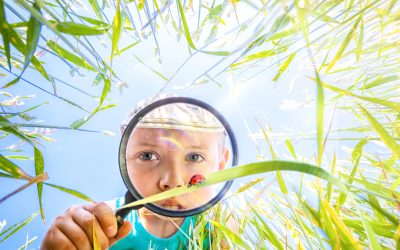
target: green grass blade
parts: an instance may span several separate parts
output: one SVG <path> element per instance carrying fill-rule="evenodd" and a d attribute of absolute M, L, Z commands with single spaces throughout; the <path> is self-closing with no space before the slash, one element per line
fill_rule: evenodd
<path fill-rule="evenodd" d="M 104 83 L 102 93 L 100 99 L 99 107 L 103 104 L 104 101 L 109 92 L 110 92 L 111 88 L 111 83 L 110 79 L 107 78 L 103 76 L 103 81 Z M 99 110 L 99 108 L 96 110 L 97 113 L 97 110 Z"/>
<path fill-rule="evenodd" d="M 3 125 L 5 124 L 1 125 L 0 126 L 0 130 L 1 130 L 14 135 L 15 136 L 32 145 L 33 146 L 36 144 L 34 140 L 30 138 L 17 128 L 13 127 L 9 125 Z M 5 123 L 9 123 L 9 120 L 5 118 L 2 116 L 0 116 L 0 122 Z"/>
<path fill-rule="evenodd" d="M 252 249 L 245 241 L 236 234 L 230 230 L 230 229 L 223 225 L 215 221 L 209 220 L 210 224 L 211 223 L 217 228 L 222 231 L 224 235 L 230 239 L 236 246 L 240 246 L 240 248 L 245 249 Z"/>
<path fill-rule="evenodd" d="M 377 104 L 384 106 L 388 108 L 393 109 L 399 112 L 400 112 L 400 103 L 396 102 L 388 101 L 381 99 L 363 96 L 357 95 L 349 91 L 336 87 L 332 85 L 326 84 L 328 83 L 323 83 L 323 87 L 324 87 L 339 94 L 349 96 L 354 97 L 358 99 Z"/>
<path fill-rule="evenodd" d="M 46 183 L 47 182 L 43 183 L 48 186 L 52 187 L 69 194 L 81 199 L 82 199 L 89 202 L 93 202 L 93 200 L 89 197 L 78 191 L 71 189 L 60 186 L 54 184 Z"/>
<path fill-rule="evenodd" d="M 95 26 L 91 27 L 80 23 L 68 22 L 59 22 L 55 24 L 55 29 L 59 32 L 76 36 L 82 35 L 85 36 L 100 35 L 104 34 L 108 31 L 109 27 L 107 25 L 106 27 L 102 26 L 97 27 Z"/>
<path fill-rule="evenodd" d="M 369 83 L 364 85 L 360 90 L 364 90 L 368 89 L 385 84 L 391 82 L 395 81 L 399 79 L 400 79 L 400 77 L 396 75 L 385 76 L 383 75 L 379 75 L 377 78 Z"/>
<path fill-rule="evenodd" d="M 347 188 L 338 180 L 323 169 L 314 165 L 305 163 L 285 161 L 268 161 L 251 163 L 227 169 L 225 169 L 207 176 L 205 181 L 197 185 L 189 187 L 180 187 L 169 190 L 123 206 L 119 209 L 153 202 L 169 198 L 200 189 L 201 188 L 215 184 L 242 177 L 263 173 L 279 171 L 292 171 L 309 174 L 333 183 L 338 188 L 344 192 L 347 192 Z"/>
<path fill-rule="evenodd" d="M 23 73 L 29 64 L 33 56 L 37 46 L 41 29 L 42 24 L 38 21 L 31 15 L 28 24 L 27 38 L 26 39 L 27 43 L 25 53 L 25 59 L 23 69 L 22 71 Z M 34 4 L 33 2 L 33 7 L 40 13 L 41 13 L 40 9 L 35 2 Z"/>
<path fill-rule="evenodd" d="M 297 53 L 292 53 L 282 64 L 279 69 L 277 73 L 272 80 L 277 82 L 280 77 L 286 70 L 290 64 L 291 62 L 294 58 L 296 54 Z"/>
<path fill-rule="evenodd" d="M 190 32 L 186 19 L 182 5 L 181 0 L 177 0 L 178 4 L 178 6 L 179 12 L 184 29 L 186 39 L 189 45 L 192 49 L 197 50 L 195 45 L 194 44 L 190 34 Z"/>
<path fill-rule="evenodd" d="M 77 56 L 73 53 L 70 52 L 59 45 L 55 42 L 51 40 L 48 40 L 46 45 L 58 55 L 62 58 L 73 63 L 74 64 L 80 67 L 93 71 L 95 71 L 95 69 L 82 58 Z"/>
<path fill-rule="evenodd" d="M 358 37 L 356 47 L 356 55 L 357 61 L 359 61 L 361 56 L 363 43 L 364 39 L 364 22 L 365 21 L 361 20 L 359 36 Z"/>
<path fill-rule="evenodd" d="M 0 155 L 0 169 L 11 175 L 12 177 L 19 178 L 29 179 L 31 177 L 26 173 L 20 168 L 12 162 L 6 158 L 1 154 Z"/>
<path fill-rule="evenodd" d="M 7 23 L 5 14 L 4 5 L 4 0 L 0 0 L 0 32 L 2 36 L 3 42 L 3 44 L 7 60 L 8 65 L 10 70 L 11 70 L 11 64 L 10 45 L 9 26 L 8 21 Z"/>
<path fill-rule="evenodd" d="M 347 35 L 345 39 L 341 45 L 334 58 L 328 66 L 327 65 L 326 72 L 327 72 L 331 69 L 342 56 L 345 50 L 349 44 L 351 40 L 354 36 L 356 30 L 358 26 L 362 19 L 362 14 L 361 14 L 354 24 L 353 26 Z"/>
<path fill-rule="evenodd" d="M 364 217 L 361 213 L 360 216 L 360 217 L 364 226 L 365 230 L 369 240 L 369 245 L 370 249 L 375 250 L 382 250 L 382 248 L 378 242 L 377 238 L 376 238 L 375 234 L 371 228 L 370 224 L 369 223 Z"/>
<path fill-rule="evenodd" d="M 400 160 L 400 145 L 397 144 L 396 141 L 386 130 L 365 108 L 360 105 L 359 106 L 360 109 L 371 125 L 372 127 L 379 136 L 381 139 L 385 144 L 393 153 L 396 158 Z"/>
<path fill-rule="evenodd" d="M 112 43 L 112 47 L 111 56 L 113 57 L 114 54 L 117 49 L 118 43 L 120 38 L 122 27 L 122 23 L 120 5 L 120 0 L 117 0 L 116 3 L 116 12 L 113 20 L 113 24 Z"/>
<path fill-rule="evenodd" d="M 323 87 L 322 82 L 316 69 L 314 69 L 316 77 L 317 89 L 317 105 L 316 103 L 317 109 L 317 116 L 316 114 L 317 120 L 316 118 L 317 124 L 317 144 L 318 152 L 317 165 L 320 165 L 322 161 L 324 149 L 323 140 L 324 117 L 324 104 L 325 106 Z"/>
<path fill-rule="evenodd" d="M 4 235 L 2 234 L 6 234 L 2 239 L 0 239 L 0 244 L 10 237 L 14 234 L 18 232 L 20 230 L 30 222 L 37 216 L 39 212 L 35 212 L 30 216 L 23 220 L 15 224 L 3 232 L 1 232 L 0 237 Z M 7 234 L 5 233 L 9 233 Z"/>
<path fill-rule="evenodd" d="M 350 185 L 352 184 L 356 174 L 358 170 L 358 166 L 361 159 L 363 149 L 364 145 L 368 143 L 368 138 L 364 138 L 357 144 L 352 153 L 352 163 L 353 167 L 347 181 L 347 184 Z M 338 210 L 344 203 L 347 197 L 347 195 L 343 193 L 341 193 L 338 198 L 337 201 L 338 207 L 337 205 Z"/>
<path fill-rule="evenodd" d="M 40 150 L 36 147 L 34 147 L 34 158 L 35 170 L 35 174 L 38 176 L 44 173 L 44 161 L 43 156 Z M 42 202 L 42 196 L 43 186 L 43 182 L 39 182 L 37 183 L 38 197 L 39 205 L 40 209 L 40 213 L 43 221 L 45 224 L 45 219 L 43 207 Z"/>

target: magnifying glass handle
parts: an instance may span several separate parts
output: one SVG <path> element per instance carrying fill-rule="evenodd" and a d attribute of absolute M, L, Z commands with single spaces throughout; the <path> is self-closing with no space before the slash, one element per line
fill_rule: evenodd
<path fill-rule="evenodd" d="M 115 215 L 117 220 L 118 229 L 123 225 L 124 221 L 124 219 L 132 210 L 136 209 L 136 210 L 142 207 L 142 205 L 137 206 L 131 207 L 130 207 L 118 210 Z M 136 200 L 128 190 L 125 194 L 125 201 L 124 205 L 128 204 L 132 202 L 136 201 Z"/>

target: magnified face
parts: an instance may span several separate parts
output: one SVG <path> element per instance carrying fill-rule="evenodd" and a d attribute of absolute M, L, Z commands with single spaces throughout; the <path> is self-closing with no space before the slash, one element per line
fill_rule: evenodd
<path fill-rule="evenodd" d="M 143 198 L 177 187 L 194 185 L 210 174 L 230 166 L 230 149 L 225 130 L 221 123 L 208 111 L 196 106 L 185 104 L 169 104 L 164 107 L 159 108 L 144 116 L 130 134 L 126 149 L 126 162 L 127 170 L 131 183 Z M 196 208 L 207 203 L 218 194 L 223 185 L 215 185 L 202 188 L 193 192 L 157 202 L 155 205 L 168 210 L 179 211 Z"/>

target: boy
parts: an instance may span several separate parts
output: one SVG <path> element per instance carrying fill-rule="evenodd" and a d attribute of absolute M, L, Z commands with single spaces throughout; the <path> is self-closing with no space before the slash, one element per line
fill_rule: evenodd
<path fill-rule="evenodd" d="M 217 119 L 207 111 L 199 107 L 187 104 L 180 103 L 166 105 L 153 110 L 140 121 L 129 137 L 126 154 L 126 164 L 130 180 L 137 190 L 144 198 L 176 187 L 188 185 L 191 176 L 197 174 L 206 175 L 224 168 L 229 158 L 229 152 L 225 146 L 224 129 Z M 70 208 L 62 215 L 56 218 L 47 233 L 42 243 L 42 249 L 91 249 L 93 245 L 93 226 L 94 224 L 101 249 L 106 249 L 113 245 L 112 249 L 178 249 L 187 247 L 189 239 L 190 226 L 196 223 L 196 217 L 178 218 L 170 218 L 158 215 L 145 208 L 132 211 L 127 217 L 122 227 L 118 230 L 114 212 L 123 202 L 122 198 L 108 203 L 94 203 Z M 157 202 L 157 206 L 172 210 L 190 209 L 208 202 L 215 194 L 211 188 L 204 188 L 200 190 L 173 198 Z M 138 109 L 138 107 L 121 126 L 123 131 Z"/>

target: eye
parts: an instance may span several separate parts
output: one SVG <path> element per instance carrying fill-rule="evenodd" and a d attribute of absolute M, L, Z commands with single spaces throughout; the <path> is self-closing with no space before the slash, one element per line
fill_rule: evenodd
<path fill-rule="evenodd" d="M 193 162 L 201 162 L 205 160 L 205 159 L 201 154 L 197 153 L 189 153 L 186 158 L 186 160 Z"/>
<path fill-rule="evenodd" d="M 151 161 L 158 160 L 158 159 L 157 155 L 151 152 L 143 152 L 139 154 L 139 159 L 145 161 Z"/>

